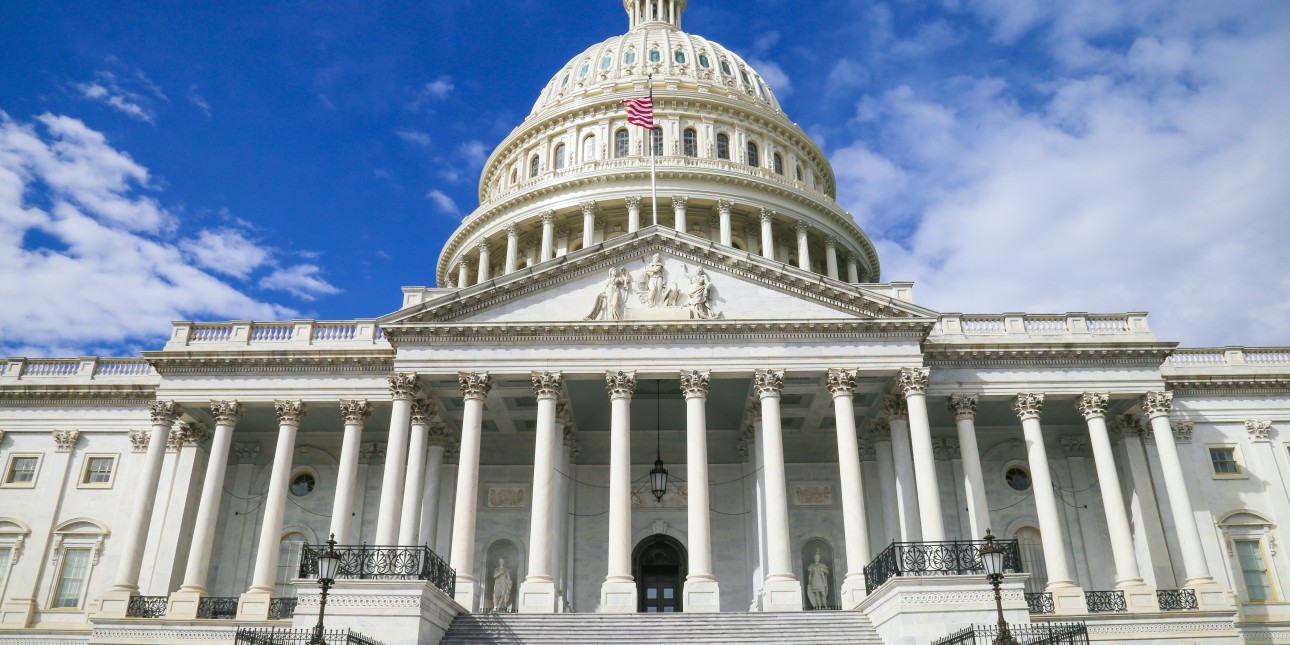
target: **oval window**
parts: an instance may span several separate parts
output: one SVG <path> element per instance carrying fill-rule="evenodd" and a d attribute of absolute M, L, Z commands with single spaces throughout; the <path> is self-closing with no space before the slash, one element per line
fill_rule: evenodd
<path fill-rule="evenodd" d="M 722 60 L 720 64 L 721 69 L 723 73 L 727 76 L 732 75 L 732 71 L 727 61 Z"/>
<path fill-rule="evenodd" d="M 674 54 L 674 58 L 676 63 L 683 64 L 686 62 L 686 56 L 684 51 L 678 50 Z"/>
<path fill-rule="evenodd" d="M 579 78 L 585 77 L 589 73 L 590 65 L 589 63 L 584 63 L 581 67 L 578 74 Z"/>
<path fill-rule="evenodd" d="M 634 50 L 629 50 L 624 53 L 624 63 L 628 65 L 634 64 L 636 57 Z"/>
<path fill-rule="evenodd" d="M 710 67 L 710 61 L 707 55 L 701 53 L 698 58 L 700 66 L 706 69 Z"/>
<path fill-rule="evenodd" d="M 1008 469 L 1005 474 L 1005 480 L 1008 486 L 1014 490 L 1020 492 L 1024 492 L 1030 489 L 1031 485 L 1031 479 L 1030 475 L 1025 469 L 1018 466 L 1015 466 Z"/>
<path fill-rule="evenodd" d="M 650 51 L 649 56 L 650 62 L 656 63 L 661 62 L 661 53 L 656 49 Z"/>
<path fill-rule="evenodd" d="M 302 472 L 292 479 L 290 486 L 291 494 L 297 497 L 302 497 L 306 496 L 312 492 L 316 486 L 316 480 L 314 476 L 307 472 Z"/>
<path fill-rule="evenodd" d="M 610 56 L 604 56 L 600 62 L 600 70 L 606 70 L 610 67 L 612 60 Z"/>
<path fill-rule="evenodd" d="M 745 70 L 740 69 L 740 75 L 744 84 L 748 86 L 752 86 L 752 82 Z"/>
<path fill-rule="evenodd" d="M 566 87 L 569 81 L 569 74 L 565 74 L 561 82 L 561 88 Z"/>

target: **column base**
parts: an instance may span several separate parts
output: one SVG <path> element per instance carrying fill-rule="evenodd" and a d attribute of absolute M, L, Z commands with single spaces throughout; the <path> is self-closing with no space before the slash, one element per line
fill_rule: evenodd
<path fill-rule="evenodd" d="M 1160 613 L 1159 604 L 1155 589 L 1141 581 L 1135 581 L 1117 585 L 1116 589 L 1123 592 L 1128 613 Z"/>
<path fill-rule="evenodd" d="M 1236 598 L 1232 591 L 1213 581 L 1204 583 L 1186 586 L 1195 591 L 1198 603 L 1198 611 L 1231 611 L 1237 608 Z"/>
<path fill-rule="evenodd" d="M 553 580 L 543 580 L 531 581 L 525 580 L 519 586 L 517 613 L 539 613 L 548 614 L 556 612 L 558 594 Z"/>
<path fill-rule="evenodd" d="M 862 602 L 867 595 L 865 579 L 862 573 L 861 574 L 847 575 L 842 582 L 840 593 L 840 605 L 843 610 L 852 610 Z"/>
<path fill-rule="evenodd" d="M 137 592 L 126 589 L 112 588 L 106 592 L 100 597 L 98 610 L 94 616 L 108 618 L 126 618 L 128 611 L 130 599 Z"/>
<path fill-rule="evenodd" d="M 29 627 L 36 608 L 34 599 L 28 598 L 13 598 L 0 604 L 0 626 L 23 628 Z"/>
<path fill-rule="evenodd" d="M 455 584 L 453 597 L 455 601 L 469 612 L 476 612 L 479 590 L 479 586 L 476 580 L 458 577 Z"/>
<path fill-rule="evenodd" d="M 684 582 L 683 591 L 683 611 L 689 613 L 714 613 L 720 611 L 720 597 L 719 586 L 716 579 L 704 578 L 702 579 L 688 579 Z"/>
<path fill-rule="evenodd" d="M 1069 583 L 1058 585 L 1054 585 L 1050 583 L 1045 591 L 1053 595 L 1054 615 L 1088 614 L 1088 610 L 1084 590 L 1080 587 Z"/>
<path fill-rule="evenodd" d="M 199 591 L 188 591 L 181 589 L 170 594 L 166 618 L 182 620 L 195 620 L 197 616 L 201 599 L 205 594 Z"/>
<path fill-rule="evenodd" d="M 267 621 L 272 597 L 272 590 L 268 590 L 252 588 L 239 597 L 237 620 L 260 621 Z"/>
<path fill-rule="evenodd" d="M 602 585 L 599 613 L 637 613 L 638 607 L 637 586 L 634 580 L 606 580 Z"/>
<path fill-rule="evenodd" d="M 762 611 L 769 612 L 799 612 L 803 610 L 802 586 L 800 581 L 792 578 L 767 578 L 763 587 Z"/>

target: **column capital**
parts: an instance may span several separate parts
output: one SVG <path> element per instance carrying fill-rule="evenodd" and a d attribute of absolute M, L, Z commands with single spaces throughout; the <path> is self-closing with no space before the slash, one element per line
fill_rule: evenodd
<path fill-rule="evenodd" d="M 558 399 L 556 405 L 557 419 L 568 429 L 572 426 L 573 420 L 570 402 L 566 399 Z"/>
<path fill-rule="evenodd" d="M 688 203 L 689 197 L 686 195 L 675 195 L 671 197 L 671 200 L 674 208 L 682 209 L 686 208 Z"/>
<path fill-rule="evenodd" d="M 939 438 L 933 440 L 933 453 L 936 459 L 946 460 L 961 459 L 960 445 L 958 440 L 954 438 Z"/>
<path fill-rule="evenodd" d="M 891 429 L 888 419 L 879 419 L 875 419 L 871 422 L 869 434 L 873 442 L 891 442 Z"/>
<path fill-rule="evenodd" d="M 1270 441 L 1271 421 L 1266 419 L 1248 419 L 1243 421 L 1252 441 L 1257 442 L 1266 442 Z"/>
<path fill-rule="evenodd" d="M 853 369 L 831 368 L 827 371 L 826 378 L 826 386 L 830 393 L 833 397 L 853 395 L 858 371 Z"/>
<path fill-rule="evenodd" d="M 411 400 L 415 397 L 419 389 L 419 378 L 416 373 L 406 372 L 390 372 L 386 375 L 391 398 L 395 400 Z"/>
<path fill-rule="evenodd" d="M 1059 439 L 1065 453 L 1068 458 L 1085 458 L 1088 445 L 1088 440 L 1086 436 L 1072 435 L 1063 435 Z"/>
<path fill-rule="evenodd" d="M 513 222 L 508 224 L 505 229 L 508 237 L 518 238 L 519 234 L 519 226 Z"/>
<path fill-rule="evenodd" d="M 794 227 L 798 234 L 803 234 L 809 231 L 811 227 L 809 223 L 803 219 L 800 219 L 795 221 Z"/>
<path fill-rule="evenodd" d="M 276 414 L 281 425 L 299 426 L 307 412 L 307 405 L 301 400 L 275 400 L 274 404 Z"/>
<path fill-rule="evenodd" d="M 716 207 L 719 212 L 725 212 L 728 214 L 735 204 L 732 200 L 724 199 L 718 199 L 716 202 Z"/>
<path fill-rule="evenodd" d="M 893 394 L 888 394 L 884 396 L 883 405 L 884 414 L 891 420 L 904 420 L 908 418 L 908 410 L 907 403 L 904 397 Z"/>
<path fill-rule="evenodd" d="M 233 453 L 238 464 L 253 464 L 258 457 L 261 447 L 258 442 L 240 442 L 233 444 Z"/>
<path fill-rule="evenodd" d="M 1109 400 L 1109 393 L 1101 392 L 1085 392 L 1075 399 L 1075 407 L 1086 420 L 1099 417 L 1105 417 L 1106 410 Z"/>
<path fill-rule="evenodd" d="M 876 460 L 876 450 L 871 439 L 866 438 L 858 439 L 857 448 L 859 461 L 872 461 Z"/>
<path fill-rule="evenodd" d="M 611 399 L 631 399 L 633 395 L 636 383 L 636 376 L 634 371 L 623 371 L 610 371 L 606 372 L 606 387 Z"/>
<path fill-rule="evenodd" d="M 948 402 L 948 408 L 954 415 L 955 420 L 974 420 L 977 410 L 979 399 L 978 395 L 974 394 L 956 394 L 950 396 Z"/>
<path fill-rule="evenodd" d="M 749 401 L 745 410 L 745 418 L 749 424 L 754 424 L 760 420 L 761 420 L 761 409 L 758 401 Z"/>
<path fill-rule="evenodd" d="M 1151 418 L 1169 415 L 1171 408 L 1173 396 L 1173 392 L 1169 391 L 1158 391 L 1156 392 L 1147 392 L 1142 398 L 1141 402 L 1144 412 Z"/>
<path fill-rule="evenodd" d="M 561 431 L 563 445 L 568 446 L 572 446 L 577 441 L 577 433 L 571 426 L 567 425 Z"/>
<path fill-rule="evenodd" d="M 686 399 L 697 397 L 698 398 L 706 398 L 708 394 L 710 382 L 710 372 L 701 370 L 684 370 L 680 372 L 680 388 Z"/>
<path fill-rule="evenodd" d="M 926 394 L 928 384 L 930 375 L 930 368 L 922 367 L 908 367 L 901 369 L 898 378 L 898 384 L 902 392 L 906 397 L 919 394 Z"/>
<path fill-rule="evenodd" d="M 216 425 L 235 426 L 244 413 L 244 407 L 238 400 L 211 400 L 210 405 L 213 418 L 214 417 Z"/>
<path fill-rule="evenodd" d="M 593 229 L 604 231 L 607 227 L 607 219 L 602 215 L 598 214 L 593 217 Z"/>
<path fill-rule="evenodd" d="M 146 451 L 150 441 L 151 429 L 130 429 L 127 434 L 128 438 L 131 443 L 132 452 L 140 453 Z"/>
<path fill-rule="evenodd" d="M 480 240 L 472 246 L 481 256 L 485 254 L 491 254 L 491 243 L 487 240 Z"/>
<path fill-rule="evenodd" d="M 1045 395 L 1042 393 L 1018 393 L 1013 401 L 1013 408 L 1020 420 L 1035 419 L 1039 418 L 1042 412 Z"/>
<path fill-rule="evenodd" d="M 447 446 L 453 439 L 451 431 L 449 431 L 446 425 L 438 421 L 432 421 L 429 426 L 427 438 L 428 438 L 428 445 L 432 445 Z"/>
<path fill-rule="evenodd" d="M 631 195 L 626 197 L 625 197 L 624 201 L 629 209 L 639 209 L 641 205 L 642 201 L 642 197 L 637 195 Z"/>
<path fill-rule="evenodd" d="M 594 216 L 597 209 L 597 202 L 593 200 L 589 200 L 578 203 L 584 216 Z"/>
<path fill-rule="evenodd" d="M 572 233 L 571 227 L 566 224 L 560 224 L 554 228 L 554 232 L 556 237 L 561 239 L 566 238 Z"/>
<path fill-rule="evenodd" d="M 488 372 L 458 372 L 458 380 L 460 389 L 464 398 L 468 400 L 485 398 L 491 389 L 491 379 Z"/>
<path fill-rule="evenodd" d="M 76 430 L 53 430 L 51 434 L 55 444 L 56 452 L 71 452 L 75 446 L 79 439 L 80 431 Z"/>
<path fill-rule="evenodd" d="M 783 388 L 785 371 L 781 369 L 758 369 L 754 375 L 754 386 L 759 398 L 766 398 L 771 397 L 778 398 L 781 396 Z"/>
<path fill-rule="evenodd" d="M 555 219 L 556 211 L 552 209 L 548 209 L 539 212 L 539 216 L 543 224 L 549 224 L 553 223 Z"/>
<path fill-rule="evenodd" d="M 759 215 L 762 222 L 768 222 L 772 221 L 776 214 L 776 212 L 770 209 L 762 207 L 760 211 Z"/>
<path fill-rule="evenodd" d="M 531 374 L 531 381 L 536 399 L 557 399 L 560 395 L 562 391 L 562 373 L 558 371 L 533 371 Z"/>
<path fill-rule="evenodd" d="M 185 446 L 195 446 L 209 435 L 203 424 L 190 422 L 180 422 L 171 428 L 167 440 L 167 451 L 176 452 Z"/>
<path fill-rule="evenodd" d="M 179 418 L 183 411 L 181 406 L 176 401 L 155 401 L 148 404 L 151 420 L 153 425 L 171 425 Z"/>
<path fill-rule="evenodd" d="M 836 250 L 837 243 L 837 239 L 833 234 L 829 234 L 825 236 L 824 243 L 826 248 L 832 248 Z"/>
<path fill-rule="evenodd" d="M 363 463 L 372 464 L 384 463 L 386 452 L 386 444 L 378 442 L 365 442 L 360 445 L 360 459 Z"/>
<path fill-rule="evenodd" d="M 421 399 L 416 399 L 411 402 L 410 411 L 410 425 L 428 426 L 435 411 L 435 407 L 432 401 Z"/>
<path fill-rule="evenodd" d="M 459 267 L 464 267 L 469 271 L 475 264 L 474 260 L 470 258 L 462 258 L 459 262 Z"/>
<path fill-rule="evenodd" d="M 340 400 L 339 403 L 341 413 L 345 424 L 350 425 L 362 425 L 371 414 L 372 408 L 368 400 Z"/>
<path fill-rule="evenodd" d="M 1176 443 L 1191 443 L 1195 424 L 1192 420 L 1179 420 L 1171 423 Z"/>
<path fill-rule="evenodd" d="M 1128 414 L 1116 416 L 1111 425 L 1111 429 L 1115 432 L 1123 436 L 1132 436 L 1151 442 L 1151 434 L 1147 431 L 1138 415 Z"/>

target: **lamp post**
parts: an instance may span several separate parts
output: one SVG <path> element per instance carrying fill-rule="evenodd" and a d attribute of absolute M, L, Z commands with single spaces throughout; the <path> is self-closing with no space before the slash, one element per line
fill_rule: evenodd
<path fill-rule="evenodd" d="M 987 576 L 993 588 L 998 618 L 998 634 L 993 641 L 994 645 L 1017 645 L 1017 641 L 1011 636 L 1008 626 L 1003 614 L 1001 598 L 1001 582 L 1003 578 L 1005 551 L 994 544 L 995 539 L 989 528 L 984 538 L 985 544 L 980 550 L 980 554 Z"/>
<path fill-rule="evenodd" d="M 327 542 L 327 550 L 318 556 L 318 579 L 321 589 L 318 623 L 315 628 L 313 636 L 307 645 L 327 645 L 324 636 L 324 614 L 328 590 L 333 583 L 340 566 L 341 558 L 334 548 L 336 544 L 333 532 Z"/>

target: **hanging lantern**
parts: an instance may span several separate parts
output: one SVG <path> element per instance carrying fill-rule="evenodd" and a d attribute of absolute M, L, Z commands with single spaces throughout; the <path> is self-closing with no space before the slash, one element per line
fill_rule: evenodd
<path fill-rule="evenodd" d="M 653 469 L 649 472 L 652 486 L 652 492 L 659 503 L 666 492 L 668 473 L 661 458 L 661 380 L 656 380 L 655 396 L 656 404 L 656 459 Z"/>
<path fill-rule="evenodd" d="M 666 490 L 668 477 L 668 471 L 664 468 L 664 464 L 660 455 L 656 460 L 654 464 L 654 468 L 649 472 L 652 485 L 652 492 L 658 501 L 661 501 L 662 497 L 666 494 Z"/>

